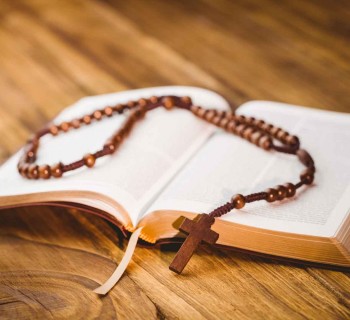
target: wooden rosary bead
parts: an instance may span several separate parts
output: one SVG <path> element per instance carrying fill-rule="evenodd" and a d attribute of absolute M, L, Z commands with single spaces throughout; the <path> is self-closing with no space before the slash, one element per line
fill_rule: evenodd
<path fill-rule="evenodd" d="M 234 133 L 236 129 L 236 122 L 234 120 L 230 120 L 226 128 L 228 132 Z"/>
<path fill-rule="evenodd" d="M 227 118 L 222 118 L 219 123 L 220 128 L 225 129 L 226 129 L 226 127 L 229 121 Z"/>
<path fill-rule="evenodd" d="M 246 124 L 253 126 L 254 126 L 254 123 L 256 119 L 253 117 L 246 117 Z"/>
<path fill-rule="evenodd" d="M 28 163 L 24 163 L 19 169 L 20 174 L 24 177 L 27 177 L 28 175 L 28 170 L 30 165 Z"/>
<path fill-rule="evenodd" d="M 61 162 L 56 164 L 51 167 L 51 175 L 56 178 L 58 178 L 62 177 L 63 173 L 63 165 Z"/>
<path fill-rule="evenodd" d="M 56 136 L 59 132 L 59 131 L 58 127 L 54 125 L 55 126 L 51 126 L 49 130 L 51 134 L 51 135 Z"/>
<path fill-rule="evenodd" d="M 92 119 L 90 115 L 85 115 L 82 119 L 83 123 L 87 125 L 89 125 L 91 123 Z"/>
<path fill-rule="evenodd" d="M 169 110 L 173 108 L 175 106 L 175 102 L 173 98 L 171 97 L 167 97 L 163 99 L 163 104 L 165 108 Z"/>
<path fill-rule="evenodd" d="M 98 121 L 101 120 L 102 116 L 102 112 L 98 110 L 96 110 L 93 114 L 93 118 Z"/>
<path fill-rule="evenodd" d="M 212 119 L 216 116 L 216 112 L 213 110 L 209 110 L 205 115 L 205 119 L 210 122 L 211 120 L 212 122 Z"/>
<path fill-rule="evenodd" d="M 285 187 L 287 192 L 286 193 L 286 197 L 289 198 L 294 196 L 296 192 L 296 190 L 295 185 L 291 183 L 288 183 L 283 186 Z"/>
<path fill-rule="evenodd" d="M 300 179 L 304 184 L 309 185 L 313 183 L 314 179 L 314 171 L 312 169 L 308 168 L 307 167 L 300 175 Z"/>
<path fill-rule="evenodd" d="M 94 166 L 96 160 L 94 156 L 92 154 L 88 154 L 84 156 L 83 161 L 84 159 L 84 164 L 88 167 L 90 168 Z"/>
<path fill-rule="evenodd" d="M 270 131 L 270 134 L 275 137 L 277 137 L 278 132 L 282 130 L 281 128 L 273 126 Z"/>
<path fill-rule="evenodd" d="M 181 101 L 186 104 L 191 105 L 192 103 L 192 102 L 191 98 L 187 96 L 183 96 L 182 98 L 181 96 Z"/>
<path fill-rule="evenodd" d="M 70 126 L 71 125 L 67 122 L 64 122 L 60 124 L 59 129 L 64 132 L 67 132 L 69 130 Z"/>
<path fill-rule="evenodd" d="M 49 179 L 51 175 L 51 169 L 49 165 L 42 165 L 44 166 L 40 166 L 38 170 L 39 170 L 39 177 L 42 179 Z"/>
<path fill-rule="evenodd" d="M 275 188 L 277 192 L 277 200 L 284 200 L 282 199 L 286 198 L 287 194 L 287 188 L 285 186 L 279 185 L 275 187 Z"/>
<path fill-rule="evenodd" d="M 288 137 L 286 139 L 286 143 L 289 145 L 299 145 L 299 141 L 298 137 L 292 135 L 288 135 Z"/>
<path fill-rule="evenodd" d="M 260 131 L 257 131 L 253 133 L 250 139 L 250 143 L 251 142 L 256 145 L 259 145 L 259 141 L 264 134 Z"/>
<path fill-rule="evenodd" d="M 118 104 L 114 106 L 113 109 L 115 112 L 119 113 L 119 114 L 123 112 L 124 108 L 126 108 L 129 106 L 123 106 L 122 104 Z"/>
<path fill-rule="evenodd" d="M 246 202 L 245 197 L 241 194 L 237 194 L 231 198 L 231 202 L 235 205 L 233 206 L 237 209 L 240 209 L 244 207 Z"/>
<path fill-rule="evenodd" d="M 259 140 L 258 145 L 259 143 L 259 146 L 265 150 L 269 150 L 270 149 L 272 145 L 272 141 L 271 137 L 270 137 L 267 135 L 263 135 Z"/>
<path fill-rule="evenodd" d="M 266 193 L 266 201 L 268 202 L 272 202 L 276 201 L 278 197 L 278 193 L 277 190 L 273 189 L 274 188 L 270 188 L 265 191 Z"/>
<path fill-rule="evenodd" d="M 72 119 L 71 126 L 75 129 L 81 128 L 80 127 L 80 120 L 78 119 L 74 119 L 73 121 Z"/>
<path fill-rule="evenodd" d="M 157 96 L 153 96 L 150 98 L 150 102 L 153 104 L 159 103 L 158 102 L 158 97 Z"/>
<path fill-rule="evenodd" d="M 136 103 L 137 102 L 131 100 L 127 102 L 127 107 L 131 108 L 135 107 Z"/>
<path fill-rule="evenodd" d="M 196 115 L 196 117 L 198 112 L 200 108 L 200 107 L 196 105 L 192 105 L 190 108 L 190 111 Z"/>
<path fill-rule="evenodd" d="M 245 123 L 246 121 L 246 117 L 242 115 L 238 115 L 237 117 L 236 115 L 236 120 L 240 123 Z"/>
<path fill-rule="evenodd" d="M 197 114 L 195 114 L 201 118 L 204 118 L 207 112 L 207 110 L 203 108 L 199 107 L 198 111 L 197 109 Z"/>
<path fill-rule="evenodd" d="M 214 117 L 211 122 L 212 123 L 217 126 L 219 126 L 221 119 L 221 117 L 217 115 L 217 116 Z"/>
<path fill-rule="evenodd" d="M 247 129 L 247 126 L 244 124 L 240 124 L 236 127 L 235 132 L 238 136 L 243 136 L 243 132 Z"/>
<path fill-rule="evenodd" d="M 276 135 L 276 138 L 280 140 L 284 140 L 282 139 L 285 138 L 288 134 L 287 132 L 281 129 L 281 130 L 278 131 Z"/>
<path fill-rule="evenodd" d="M 33 163 L 36 159 L 36 155 L 34 151 L 34 149 L 33 151 L 32 149 L 28 151 L 25 158 L 26 161 L 24 162 Z"/>
<path fill-rule="evenodd" d="M 258 128 L 260 129 L 265 123 L 265 121 L 257 119 L 254 121 L 254 125 Z"/>
<path fill-rule="evenodd" d="M 273 127 L 273 125 L 266 123 L 262 125 L 261 128 L 262 130 L 269 133 L 270 131 Z"/>
<path fill-rule="evenodd" d="M 142 98 L 138 100 L 138 105 L 141 107 L 145 107 L 148 103 L 148 101 L 146 99 Z"/>
<path fill-rule="evenodd" d="M 104 113 L 107 117 L 111 117 L 113 114 L 113 108 L 108 106 L 109 107 L 105 107 L 103 113 L 104 111 Z"/>
<path fill-rule="evenodd" d="M 249 141 L 251 137 L 251 136 L 255 131 L 256 130 L 252 127 L 247 127 L 243 132 L 242 136 L 244 136 L 242 137 Z"/>
<path fill-rule="evenodd" d="M 298 149 L 296 152 L 296 154 L 301 163 L 302 163 L 306 166 L 309 167 L 314 165 L 314 162 L 312 158 L 308 152 L 306 150 L 302 149 Z"/>
<path fill-rule="evenodd" d="M 39 178 L 39 174 L 38 167 L 36 164 L 33 164 L 28 167 L 28 177 L 31 179 L 37 179 Z"/>

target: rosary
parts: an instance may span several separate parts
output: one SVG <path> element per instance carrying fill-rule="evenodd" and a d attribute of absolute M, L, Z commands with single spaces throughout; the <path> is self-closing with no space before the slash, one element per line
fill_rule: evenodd
<path fill-rule="evenodd" d="M 251 117 L 247 117 L 230 112 L 213 109 L 206 109 L 193 104 L 190 97 L 166 96 L 153 97 L 107 107 L 69 122 L 63 122 L 58 125 L 52 125 L 37 132 L 28 142 L 24 149 L 24 154 L 20 159 L 18 165 L 18 171 L 26 179 L 40 179 L 59 178 L 67 172 L 85 166 L 89 168 L 93 167 L 97 159 L 115 153 L 118 148 L 130 132 L 136 122 L 142 119 L 147 112 L 159 107 L 164 107 L 169 110 L 175 107 L 190 111 L 196 116 L 228 132 L 239 136 L 265 150 L 273 150 L 279 152 L 296 155 L 300 162 L 306 167 L 300 175 L 300 180 L 296 184 L 288 183 L 271 188 L 264 191 L 247 195 L 238 194 L 233 196 L 230 201 L 215 209 L 208 214 L 200 214 L 192 220 L 185 218 L 179 230 L 188 235 L 170 266 L 170 270 L 180 274 L 192 256 L 197 247 L 202 241 L 209 244 L 214 244 L 219 239 L 219 234 L 210 229 L 217 218 L 235 209 L 241 209 L 248 203 L 263 200 L 269 202 L 280 201 L 294 196 L 297 189 L 304 185 L 311 185 L 314 179 L 315 170 L 314 161 L 307 151 L 300 149 L 300 143 L 297 137 L 280 128 Z M 40 138 L 48 134 L 55 136 L 73 129 L 78 129 L 83 125 L 88 125 L 95 121 L 99 121 L 106 117 L 110 117 L 128 112 L 127 118 L 122 127 L 109 139 L 105 143 L 101 149 L 92 154 L 85 155 L 82 159 L 68 164 L 58 163 L 54 165 L 40 165 L 35 164 Z M 275 145 L 274 140 L 280 142 Z"/>

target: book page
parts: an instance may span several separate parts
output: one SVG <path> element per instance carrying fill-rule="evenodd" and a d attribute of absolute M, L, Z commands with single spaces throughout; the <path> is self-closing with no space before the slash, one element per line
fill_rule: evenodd
<path fill-rule="evenodd" d="M 140 210 L 154 198 L 214 131 L 213 127 L 203 121 L 199 121 L 189 111 L 177 109 L 168 111 L 163 108 L 158 108 L 148 113 L 144 120 L 137 122 L 131 133 L 114 155 L 98 159 L 93 169 L 82 168 L 66 173 L 61 179 L 39 180 L 27 180 L 19 175 L 16 168 L 20 153 L 14 156 L 0 168 L 0 196 L 24 194 L 42 192 L 72 190 L 97 192 L 116 200 L 129 214 L 135 226 Z M 101 148 L 105 142 L 120 126 L 125 119 L 124 115 L 118 115 L 93 124 L 55 137 L 46 136 L 42 139 L 38 154 L 38 164 L 53 164 L 59 162 L 68 163 L 82 158 L 83 154 L 92 153 Z M 209 108 L 228 109 L 228 104 L 224 99 L 215 93 L 204 89 L 189 87 L 159 87 L 124 92 L 115 94 L 84 98 L 74 105 L 66 109 L 55 119 L 54 123 L 70 120 L 106 106 L 155 95 L 186 95 L 192 97 L 194 102 Z M 93 205 L 93 199 L 88 199 L 89 205 Z M 118 216 L 119 212 L 108 212 Z"/>
<path fill-rule="evenodd" d="M 242 210 L 234 210 L 220 219 L 251 226 L 272 230 L 320 236 L 334 236 L 339 226 L 349 212 L 350 204 L 350 115 L 316 110 L 270 102 L 251 102 L 239 108 L 238 113 L 257 117 L 281 127 L 298 136 L 301 141 L 301 147 L 306 149 L 313 156 L 317 170 L 314 184 L 308 188 L 304 186 L 298 190 L 296 197 L 271 204 L 264 201 L 247 204 Z M 167 209 L 202 213 L 208 212 L 230 200 L 231 196 L 238 193 L 245 194 L 263 191 L 268 188 L 288 182 L 298 183 L 300 173 L 304 168 L 296 156 L 265 151 L 240 138 L 221 131 L 210 138 L 210 139 L 160 196 L 148 212 Z"/>

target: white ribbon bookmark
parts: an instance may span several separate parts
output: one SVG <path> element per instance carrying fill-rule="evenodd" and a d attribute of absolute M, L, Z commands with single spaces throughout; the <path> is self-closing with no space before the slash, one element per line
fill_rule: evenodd
<path fill-rule="evenodd" d="M 98 293 L 96 294 L 104 295 L 108 293 L 120 279 L 127 267 L 131 259 L 133 254 L 139 237 L 142 229 L 144 227 L 141 227 L 136 230 L 135 230 L 131 236 L 126 250 L 121 262 L 120 263 L 109 279 L 102 285 L 94 290 L 93 292 Z"/>

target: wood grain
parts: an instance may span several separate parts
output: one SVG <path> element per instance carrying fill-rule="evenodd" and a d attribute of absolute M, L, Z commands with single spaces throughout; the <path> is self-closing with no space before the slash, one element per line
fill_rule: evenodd
<path fill-rule="evenodd" d="M 158 1 L 66 0 L 56 1 L 34 0 L 2 0 L 0 6 L 0 161 L 4 161 L 23 144 L 33 130 L 37 129 L 61 110 L 81 97 L 139 87 L 177 84 L 203 86 L 217 91 L 228 98 L 235 106 L 252 99 L 268 99 L 339 111 L 350 112 L 350 50 L 350 5 L 348 1 L 307 1 L 242 0 Z M 91 290 L 108 278 L 116 264 L 122 257 L 126 244 L 117 229 L 101 219 L 84 213 L 46 207 L 3 210 L 0 215 L 0 318 L 36 319 L 51 318 L 105 318 L 165 318 L 306 319 L 345 319 L 350 317 L 350 280 L 349 273 L 293 265 L 240 253 L 204 247 L 195 254 L 181 277 L 174 274 L 167 269 L 175 254 L 169 247 L 159 250 L 138 247 L 128 272 L 108 296 L 101 298 L 93 294 Z"/>

